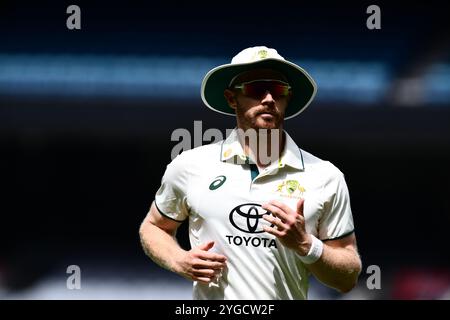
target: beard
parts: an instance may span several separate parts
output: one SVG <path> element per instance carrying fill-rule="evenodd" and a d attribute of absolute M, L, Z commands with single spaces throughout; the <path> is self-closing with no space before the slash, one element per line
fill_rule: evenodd
<path fill-rule="evenodd" d="M 261 129 L 283 129 L 284 115 L 278 109 L 273 106 L 267 106 L 251 107 L 246 110 L 238 103 L 236 110 L 236 114 L 239 127 L 245 130 L 251 128 L 256 130 Z"/>

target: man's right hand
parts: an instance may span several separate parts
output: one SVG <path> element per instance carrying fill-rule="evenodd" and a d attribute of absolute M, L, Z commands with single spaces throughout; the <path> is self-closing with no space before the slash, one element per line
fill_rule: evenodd
<path fill-rule="evenodd" d="M 200 245 L 188 251 L 185 251 L 176 264 L 175 272 L 190 280 L 197 281 L 204 283 L 210 283 L 214 278 L 217 275 L 226 267 L 226 256 L 208 251 L 214 246 L 214 240 Z"/>

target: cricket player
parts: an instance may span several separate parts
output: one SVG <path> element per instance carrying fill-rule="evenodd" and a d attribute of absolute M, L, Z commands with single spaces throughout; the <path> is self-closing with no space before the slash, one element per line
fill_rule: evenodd
<path fill-rule="evenodd" d="M 205 75 L 200 94 L 206 106 L 219 113 L 236 117 L 237 126 L 225 140 L 182 152 L 167 167 L 151 207 L 140 228 L 141 241 L 146 254 L 159 265 L 193 281 L 193 299 L 307 299 L 309 274 L 313 274 L 319 281 L 341 292 L 348 292 L 356 285 L 362 262 L 358 254 L 348 189 L 342 172 L 331 163 L 323 160 L 300 148 L 284 129 L 284 120 L 297 116 L 312 102 L 317 90 L 315 82 L 307 72 L 297 65 L 284 59 L 275 49 L 260 46 L 248 48 L 237 54 L 230 63 L 216 67 Z M 189 224 L 190 250 L 183 250 L 177 242 L 175 235 L 178 228 L 185 221 Z"/>

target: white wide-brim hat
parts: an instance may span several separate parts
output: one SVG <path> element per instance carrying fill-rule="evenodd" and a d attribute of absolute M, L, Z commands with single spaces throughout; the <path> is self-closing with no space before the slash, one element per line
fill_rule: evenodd
<path fill-rule="evenodd" d="M 306 109 L 313 99 L 317 91 L 317 85 L 310 75 L 303 69 L 297 65 L 286 60 L 274 49 L 262 46 L 248 48 L 241 51 L 232 59 L 231 63 L 219 66 L 214 68 L 207 73 L 202 82 L 201 91 L 201 97 L 206 106 L 213 110 L 223 114 L 231 115 L 235 116 L 235 110 L 229 106 L 224 96 L 224 90 L 228 88 L 232 79 L 241 73 L 257 69 L 271 69 L 279 72 L 285 76 L 292 89 L 292 95 L 285 112 L 285 119 L 289 119 L 294 117 Z"/>

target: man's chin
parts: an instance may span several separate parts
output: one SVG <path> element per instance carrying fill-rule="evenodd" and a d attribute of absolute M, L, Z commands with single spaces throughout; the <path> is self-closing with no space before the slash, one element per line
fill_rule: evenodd
<path fill-rule="evenodd" d="M 274 121 L 267 121 L 262 119 L 258 119 L 255 123 L 254 129 L 275 129 L 279 128 L 279 125 Z"/>

